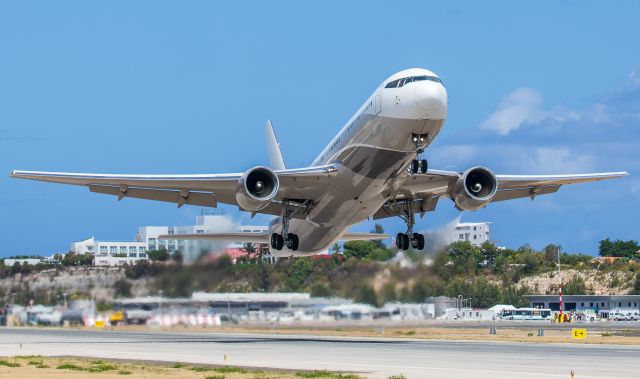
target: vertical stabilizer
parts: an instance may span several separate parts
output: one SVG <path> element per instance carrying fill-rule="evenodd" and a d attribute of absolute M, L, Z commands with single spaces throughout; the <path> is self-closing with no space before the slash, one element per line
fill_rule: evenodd
<path fill-rule="evenodd" d="M 281 152 L 280 147 L 275 135 L 272 124 L 270 120 L 268 120 L 265 126 L 266 141 L 268 149 L 268 153 L 271 166 L 274 170 L 284 170 L 286 169 L 283 157 Z"/>

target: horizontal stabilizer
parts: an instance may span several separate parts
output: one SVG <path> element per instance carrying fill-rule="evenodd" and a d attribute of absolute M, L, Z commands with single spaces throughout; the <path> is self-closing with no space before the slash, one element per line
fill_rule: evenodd
<path fill-rule="evenodd" d="M 338 239 L 341 241 L 345 241 L 366 240 L 381 240 L 389 238 L 389 235 L 385 234 L 373 233 L 361 233 L 347 232 Z"/>
<path fill-rule="evenodd" d="M 253 243 L 269 243 L 269 233 L 241 232 L 232 232 L 230 233 L 214 233 L 192 234 L 184 234 L 162 235 L 158 236 L 158 239 L 171 240 L 177 239 L 182 240 L 218 241 Z"/>

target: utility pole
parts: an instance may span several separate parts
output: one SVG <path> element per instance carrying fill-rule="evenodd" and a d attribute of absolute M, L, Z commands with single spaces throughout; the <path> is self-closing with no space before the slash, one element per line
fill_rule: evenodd
<path fill-rule="evenodd" d="M 559 312 L 562 316 L 563 312 L 563 308 L 562 291 L 562 282 L 560 264 L 560 250 L 559 246 L 556 246 L 557 254 L 558 273 L 559 287 Z"/>

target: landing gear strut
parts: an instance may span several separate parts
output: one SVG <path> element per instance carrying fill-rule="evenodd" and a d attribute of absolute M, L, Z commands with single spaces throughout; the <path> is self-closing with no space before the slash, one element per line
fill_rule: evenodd
<path fill-rule="evenodd" d="M 288 232 L 289 225 L 289 221 L 291 214 L 291 210 L 290 206 L 289 201 L 285 199 L 282 205 L 282 215 L 281 219 L 282 223 L 282 234 L 274 233 L 271 235 L 270 242 L 271 248 L 278 250 L 282 250 L 285 245 L 289 250 L 296 251 L 299 246 L 299 238 L 296 234 Z"/>
<path fill-rule="evenodd" d="M 429 134 L 418 134 L 412 133 L 411 140 L 415 145 L 416 147 L 417 158 L 411 161 L 410 172 L 414 174 L 419 172 L 426 173 L 428 169 L 428 163 L 426 159 L 420 159 L 420 155 L 425 151 L 422 147 L 429 138 Z"/>
<path fill-rule="evenodd" d="M 408 250 L 410 246 L 415 249 L 419 250 L 423 250 L 425 246 L 425 239 L 423 234 L 413 232 L 413 228 L 415 224 L 415 219 L 414 204 L 412 199 L 406 199 L 401 207 L 403 214 L 401 217 L 405 222 L 407 226 L 407 233 L 398 233 L 395 240 L 396 246 L 399 250 Z"/>

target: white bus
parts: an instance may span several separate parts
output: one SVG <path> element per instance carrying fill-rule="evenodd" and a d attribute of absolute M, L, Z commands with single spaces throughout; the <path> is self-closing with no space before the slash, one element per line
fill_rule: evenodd
<path fill-rule="evenodd" d="M 531 308 L 518 308 L 516 309 L 505 309 L 499 314 L 499 318 L 507 320 L 547 320 L 551 318 L 551 309 Z"/>

